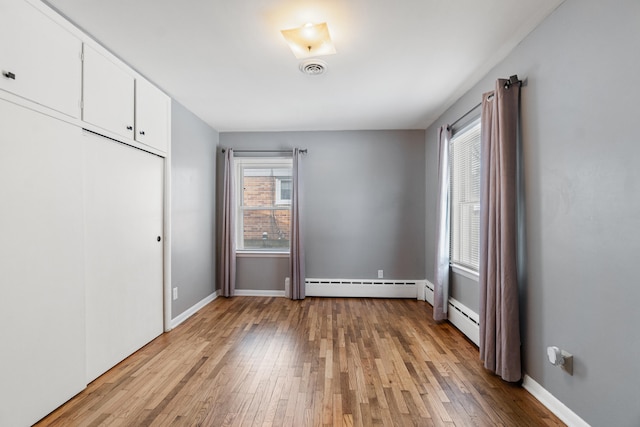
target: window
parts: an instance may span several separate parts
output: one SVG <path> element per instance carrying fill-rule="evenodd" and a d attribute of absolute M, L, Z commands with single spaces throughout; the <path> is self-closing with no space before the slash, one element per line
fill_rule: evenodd
<path fill-rule="evenodd" d="M 236 243 L 238 251 L 256 251 L 289 252 L 290 222 L 291 214 L 290 210 L 292 187 L 292 158 L 236 158 L 236 202 L 237 206 L 236 215 Z"/>
<path fill-rule="evenodd" d="M 276 179 L 276 186 L 275 190 L 276 198 L 276 204 L 280 205 L 283 204 L 291 204 L 292 181 L 290 177 L 284 178 L 280 177 Z"/>
<path fill-rule="evenodd" d="M 450 222 L 451 226 L 450 235 L 450 261 L 452 265 L 462 267 L 477 272 L 479 268 L 479 241 L 480 219 L 480 123 L 479 119 L 454 134 L 450 142 Z"/>

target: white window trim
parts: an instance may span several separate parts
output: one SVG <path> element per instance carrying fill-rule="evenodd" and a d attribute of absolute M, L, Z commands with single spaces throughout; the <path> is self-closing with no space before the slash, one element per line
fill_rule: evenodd
<path fill-rule="evenodd" d="M 242 193 L 243 185 L 243 167 L 248 165 L 261 166 L 266 166 L 269 168 L 278 168 L 278 166 L 284 169 L 292 169 L 292 157 L 239 157 L 234 158 L 235 188 L 234 194 L 235 200 L 235 217 L 236 255 L 242 257 L 244 253 L 248 256 L 263 254 L 267 257 L 289 256 L 290 249 L 283 250 L 279 248 L 275 249 L 266 248 L 262 249 L 253 248 L 249 249 L 239 248 L 238 246 L 244 243 L 244 239 L 243 232 L 244 228 L 243 219 Z M 272 208 L 266 207 L 259 210 L 278 210 L 278 208 Z"/>
<path fill-rule="evenodd" d="M 289 258 L 290 254 L 290 251 L 268 251 L 246 250 L 242 249 L 236 251 L 236 257 L 241 258 Z"/>
<path fill-rule="evenodd" d="M 450 252 L 450 266 L 453 271 L 470 279 L 478 281 L 479 277 L 478 269 L 474 266 L 462 264 L 452 259 L 451 255 L 454 249 L 451 245 Z M 457 137 L 463 135 L 468 132 L 473 131 L 476 127 L 480 128 L 481 124 L 481 119 L 478 117 L 471 120 L 462 128 L 453 135 L 449 143 L 454 144 Z M 450 215 L 453 215 L 453 210 L 451 206 L 449 208 Z M 453 226 L 453 221 L 451 218 L 449 222 L 451 228 Z M 453 236 L 453 230 L 450 230 L 450 236 Z M 452 168 L 449 173 L 453 173 Z"/>
<path fill-rule="evenodd" d="M 469 279 L 473 280 L 477 282 L 479 281 L 479 272 L 464 266 L 455 263 L 451 263 L 450 266 L 451 270 L 455 273 L 463 276 Z"/>

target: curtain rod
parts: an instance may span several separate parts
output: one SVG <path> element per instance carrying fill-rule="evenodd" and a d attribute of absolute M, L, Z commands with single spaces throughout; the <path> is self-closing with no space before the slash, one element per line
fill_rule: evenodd
<path fill-rule="evenodd" d="M 449 126 L 448 124 L 448 128 L 449 130 L 454 127 L 454 126 L 476 110 L 482 105 L 482 102 L 480 102 L 452 123 Z"/>
<path fill-rule="evenodd" d="M 234 150 L 234 152 L 239 153 L 293 153 L 293 150 L 289 149 L 291 150 Z M 300 153 L 306 154 L 308 150 L 306 149 L 299 149 Z M 227 149 L 226 148 L 222 148 L 222 153 L 225 153 Z"/>
<path fill-rule="evenodd" d="M 521 88 L 523 84 L 523 81 L 519 79 L 517 75 L 513 75 L 504 83 L 504 88 L 508 90 L 512 85 L 517 84 Z M 458 123 L 462 120 L 481 106 L 483 102 L 480 102 L 472 108 L 451 124 L 447 126 L 450 129 L 454 127 Z"/>

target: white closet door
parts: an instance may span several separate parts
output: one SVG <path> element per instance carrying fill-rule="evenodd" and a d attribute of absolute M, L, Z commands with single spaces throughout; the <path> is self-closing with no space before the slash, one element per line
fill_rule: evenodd
<path fill-rule="evenodd" d="M 85 362 L 85 302 L 83 271 L 82 133 L 80 129 L 46 116 L 0 100 L 0 279 L 0 426 L 22 426 L 31 425 L 83 389 L 86 385 Z"/>
<path fill-rule="evenodd" d="M 163 176 L 164 160 L 159 157 L 117 142 L 87 133 L 85 144 L 85 212 L 86 216 L 85 239 L 86 254 L 87 370 L 87 382 L 91 381 L 162 333 L 163 329 L 163 242 L 157 239 L 163 239 Z"/>

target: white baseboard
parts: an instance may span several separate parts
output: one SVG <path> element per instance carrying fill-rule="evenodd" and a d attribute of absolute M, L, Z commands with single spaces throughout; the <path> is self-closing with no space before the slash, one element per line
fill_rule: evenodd
<path fill-rule="evenodd" d="M 416 281 L 415 284 L 392 285 L 352 284 L 326 283 L 320 284 L 306 283 L 306 296 L 345 297 L 366 297 L 417 298 L 433 305 L 433 285 L 428 281 Z M 527 391 L 560 419 L 570 427 L 589 427 L 591 426 L 529 376 L 525 374 L 522 386 Z M 479 344 L 479 329 L 470 319 L 477 321 L 477 315 L 457 300 L 450 298 L 448 310 L 448 320 L 475 343 Z M 219 296 L 219 289 L 170 321 L 172 330 Z M 285 297 L 285 290 L 257 290 L 235 289 L 235 296 L 258 296 Z"/>
<path fill-rule="evenodd" d="M 529 376 L 525 374 L 522 386 L 526 390 L 535 398 L 565 423 L 570 427 L 590 427 L 590 425 L 583 420 L 560 401 Z M 449 298 L 448 316 L 448 320 L 477 345 L 479 345 L 479 316 L 474 312 L 453 298 Z M 434 285 L 428 281 L 424 281 L 424 293 L 418 292 L 418 299 L 424 300 L 433 305 L 433 291 Z"/>
<path fill-rule="evenodd" d="M 285 297 L 285 290 L 257 290 L 239 289 L 235 289 L 234 294 L 236 296 L 255 296 L 278 297 Z"/>
<path fill-rule="evenodd" d="M 214 300 L 219 296 L 219 290 L 217 290 L 194 305 L 179 315 L 175 318 L 171 320 L 171 326 L 170 330 L 176 327 L 182 323 L 202 308 Z"/>
<path fill-rule="evenodd" d="M 406 281 L 396 280 L 383 280 L 385 279 L 373 280 L 339 279 L 311 279 L 307 278 L 305 282 L 305 295 L 312 297 L 360 297 L 365 298 L 369 297 L 376 298 L 416 298 L 419 281 L 413 280 Z"/>
<path fill-rule="evenodd" d="M 545 389 L 538 383 L 529 376 L 525 374 L 522 385 L 528 392 L 565 423 L 570 427 L 590 427 L 590 425 L 581 418 L 554 396 Z"/>

